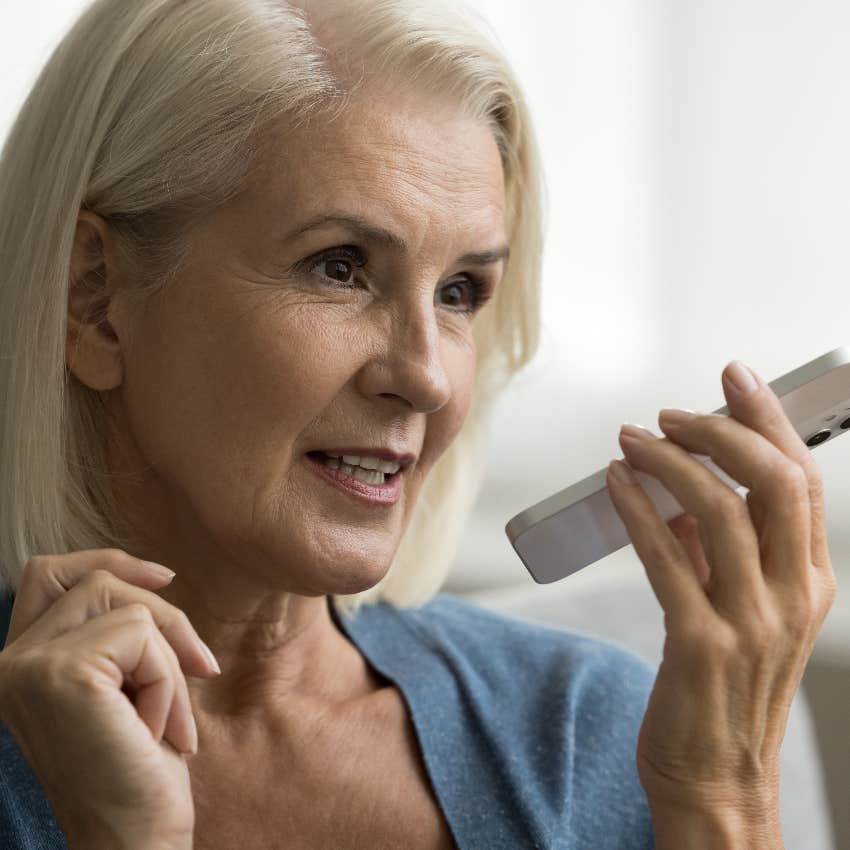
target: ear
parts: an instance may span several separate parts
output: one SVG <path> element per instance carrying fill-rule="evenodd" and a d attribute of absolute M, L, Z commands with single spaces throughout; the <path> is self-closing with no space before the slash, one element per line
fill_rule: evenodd
<path fill-rule="evenodd" d="M 120 385 L 123 379 L 123 361 L 120 340 L 109 318 L 116 312 L 112 297 L 116 290 L 115 269 L 111 261 L 111 236 L 107 222 L 99 216 L 87 210 L 80 210 L 71 259 L 65 356 L 67 366 L 79 381 L 92 389 L 107 390 Z"/>

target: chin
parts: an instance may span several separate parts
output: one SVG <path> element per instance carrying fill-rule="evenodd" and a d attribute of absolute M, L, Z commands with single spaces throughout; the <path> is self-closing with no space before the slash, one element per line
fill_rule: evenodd
<path fill-rule="evenodd" d="M 330 570 L 322 575 L 320 582 L 315 583 L 320 586 L 314 588 L 320 593 L 332 595 L 352 595 L 368 590 L 378 584 L 387 574 L 389 570 L 389 564 L 380 563 L 376 565 L 350 565 L 340 572 Z"/>

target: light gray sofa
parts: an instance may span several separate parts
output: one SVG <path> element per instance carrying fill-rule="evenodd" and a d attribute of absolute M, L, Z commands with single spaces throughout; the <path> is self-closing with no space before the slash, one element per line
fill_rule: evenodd
<path fill-rule="evenodd" d="M 657 667 L 661 660 L 664 637 L 663 613 L 644 575 L 634 571 L 633 578 L 590 582 L 573 577 L 550 585 L 536 585 L 518 572 L 518 584 L 488 589 L 470 587 L 468 581 L 450 577 L 443 590 L 497 611 L 531 621 L 594 635 L 619 642 Z M 833 827 L 833 821 L 811 708 L 806 690 L 801 689 L 793 701 L 781 752 L 780 814 L 786 849 L 791 850 L 846 850 L 850 847 Z M 847 809 L 843 809 L 836 817 L 845 817 Z"/>

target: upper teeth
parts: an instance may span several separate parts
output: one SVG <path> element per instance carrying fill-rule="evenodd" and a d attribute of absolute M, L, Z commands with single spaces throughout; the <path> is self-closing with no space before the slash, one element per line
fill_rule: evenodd
<path fill-rule="evenodd" d="M 349 456 L 326 452 L 330 457 L 342 458 L 343 462 L 351 466 L 359 466 L 365 469 L 378 470 L 384 473 L 393 474 L 397 472 L 400 468 L 399 464 L 374 457 L 364 456 Z"/>

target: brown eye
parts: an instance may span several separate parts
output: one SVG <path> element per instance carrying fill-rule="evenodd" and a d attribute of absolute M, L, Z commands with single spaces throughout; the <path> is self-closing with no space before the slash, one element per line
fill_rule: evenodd
<path fill-rule="evenodd" d="M 485 282 L 473 277 L 467 278 L 450 282 L 442 291 L 460 293 L 459 300 L 455 299 L 450 305 L 458 308 L 457 312 L 474 314 L 490 297 L 490 293 Z M 467 306 L 462 306 L 463 300 L 463 284 L 467 285 L 468 294 L 467 299 Z"/>
<path fill-rule="evenodd" d="M 365 267 L 366 260 L 362 253 L 354 246 L 343 246 L 338 248 L 331 249 L 313 257 L 303 263 L 303 268 L 310 273 L 318 270 L 317 274 L 342 288 L 354 288 L 355 283 L 354 279 L 348 280 L 355 274 L 355 269 Z"/>
<path fill-rule="evenodd" d="M 346 261 L 340 260 L 324 260 L 321 264 L 324 272 L 327 276 L 340 282 L 346 282 L 348 278 L 353 272 L 352 264 Z"/>

